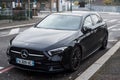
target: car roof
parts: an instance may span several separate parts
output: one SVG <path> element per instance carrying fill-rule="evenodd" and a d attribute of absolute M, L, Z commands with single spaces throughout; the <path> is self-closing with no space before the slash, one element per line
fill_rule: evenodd
<path fill-rule="evenodd" d="M 69 12 L 57 13 L 52 13 L 54 14 L 67 15 L 71 15 L 80 16 L 84 16 L 92 14 L 100 15 L 96 12 L 88 11 L 71 11 L 73 12 Z"/>

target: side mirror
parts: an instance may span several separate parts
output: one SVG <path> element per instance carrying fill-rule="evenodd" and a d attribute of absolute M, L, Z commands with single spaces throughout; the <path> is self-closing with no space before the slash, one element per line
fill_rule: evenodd
<path fill-rule="evenodd" d="M 83 29 L 83 33 L 86 33 L 92 31 L 92 28 L 85 26 L 84 25 L 82 31 Z"/>
<path fill-rule="evenodd" d="M 99 20 L 98 19 L 97 23 L 101 23 L 103 21 Z"/>

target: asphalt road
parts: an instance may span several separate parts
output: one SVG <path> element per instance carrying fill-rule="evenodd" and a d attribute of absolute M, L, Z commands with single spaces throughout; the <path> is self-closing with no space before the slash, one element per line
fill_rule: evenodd
<path fill-rule="evenodd" d="M 0 33 L 0 80 L 73 80 L 81 74 L 91 65 L 99 58 L 103 55 L 104 55 L 106 51 L 110 49 L 119 39 L 120 41 L 120 15 L 119 15 L 104 13 L 105 14 L 101 14 L 104 20 L 107 22 L 109 31 L 109 41 L 108 46 L 106 50 L 100 50 L 95 53 L 85 60 L 83 61 L 78 71 L 72 73 L 70 72 L 65 71 L 63 72 L 55 73 L 51 74 L 47 73 L 43 73 L 35 72 L 25 71 L 17 69 L 11 65 L 7 62 L 6 50 L 9 44 L 9 41 L 17 34 L 25 30 L 26 29 L 28 28 L 24 27 L 26 28 L 18 28 L 6 30 L 1 30 Z"/>

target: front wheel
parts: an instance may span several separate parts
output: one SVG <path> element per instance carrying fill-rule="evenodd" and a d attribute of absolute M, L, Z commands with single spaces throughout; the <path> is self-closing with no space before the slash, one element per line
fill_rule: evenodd
<path fill-rule="evenodd" d="M 69 60 L 70 58 L 69 62 L 70 60 L 69 66 L 70 64 L 70 71 L 75 71 L 80 67 L 81 57 L 81 51 L 79 47 L 75 47 L 71 53 L 70 56 Z"/>

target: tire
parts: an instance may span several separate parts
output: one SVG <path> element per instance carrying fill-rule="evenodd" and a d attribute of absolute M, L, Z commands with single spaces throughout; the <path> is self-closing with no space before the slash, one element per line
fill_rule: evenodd
<path fill-rule="evenodd" d="M 102 42 L 102 46 L 101 49 L 106 49 L 108 42 L 108 35 L 106 35 L 103 40 Z"/>
<path fill-rule="evenodd" d="M 69 61 L 70 72 L 71 70 L 72 72 L 77 70 L 80 66 L 81 60 L 81 51 L 79 47 L 75 47 L 72 51 L 69 58 L 70 60 L 69 59 L 70 63 Z"/>

